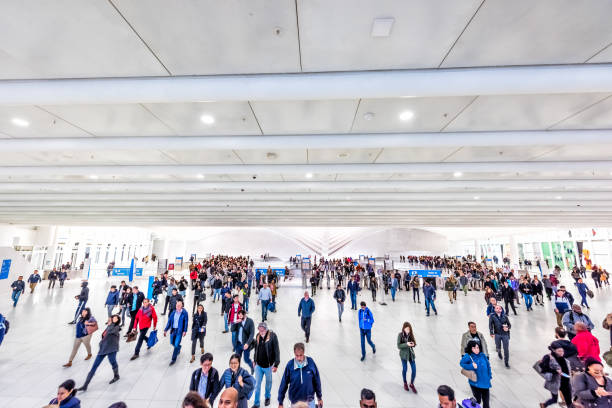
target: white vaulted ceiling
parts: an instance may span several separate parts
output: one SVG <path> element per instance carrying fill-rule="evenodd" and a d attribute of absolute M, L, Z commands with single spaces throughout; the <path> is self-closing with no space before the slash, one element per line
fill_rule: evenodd
<path fill-rule="evenodd" d="M 113 0 L 99 2 L 26 0 L 0 3 L 0 223 L 51 224 L 333 226 L 577 226 L 612 225 L 612 33 L 610 1 L 541 0 L 392 1 L 344 0 L 331 1 L 208 0 L 188 2 Z M 393 22 L 388 36 L 371 36 L 375 18 Z M 192 75 L 196 82 L 180 82 Z"/>

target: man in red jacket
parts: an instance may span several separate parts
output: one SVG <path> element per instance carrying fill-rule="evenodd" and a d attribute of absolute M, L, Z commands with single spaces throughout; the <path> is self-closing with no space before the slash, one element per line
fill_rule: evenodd
<path fill-rule="evenodd" d="M 582 322 L 575 322 L 574 327 L 576 335 L 571 341 L 576 347 L 578 351 L 578 358 L 584 363 L 587 358 L 591 357 L 601 362 L 600 355 L 599 339 L 592 335 L 587 326 Z"/>
<path fill-rule="evenodd" d="M 228 322 L 230 327 L 235 323 L 238 317 L 238 311 L 242 310 L 242 306 L 239 301 L 239 296 L 234 294 L 233 298 L 233 302 L 230 307 L 228 314 Z M 236 340 L 237 332 L 232 331 L 232 345 L 234 350 L 236 347 Z"/>
<path fill-rule="evenodd" d="M 149 299 L 144 299 L 141 307 L 136 314 L 134 321 L 134 325 L 131 329 L 135 331 L 139 328 L 140 330 L 134 354 L 131 358 L 132 361 L 138 358 L 141 347 L 144 340 L 148 341 L 147 332 L 153 323 L 153 330 L 156 330 L 157 322 L 157 315 L 155 309 L 150 303 Z"/>

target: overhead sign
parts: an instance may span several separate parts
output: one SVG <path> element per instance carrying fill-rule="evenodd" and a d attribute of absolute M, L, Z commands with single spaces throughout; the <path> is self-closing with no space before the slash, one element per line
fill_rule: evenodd
<path fill-rule="evenodd" d="M 417 275 L 422 278 L 429 277 L 440 277 L 441 275 L 441 270 L 409 270 L 409 274 L 412 276 Z"/>
<path fill-rule="evenodd" d="M 8 279 L 11 263 L 12 262 L 11 259 L 6 259 L 2 261 L 2 265 L 0 271 L 0 279 Z"/>
<path fill-rule="evenodd" d="M 130 271 L 130 267 L 125 267 L 127 268 L 113 268 L 112 275 L 113 276 L 129 276 Z M 136 268 L 135 271 L 135 276 L 142 276 L 143 272 L 143 268 Z"/>
<path fill-rule="evenodd" d="M 285 269 L 283 268 L 271 268 L 271 270 L 279 276 L 284 276 L 285 274 Z M 267 268 L 256 268 L 255 270 L 256 274 L 258 272 L 262 274 L 266 274 L 268 270 Z"/>

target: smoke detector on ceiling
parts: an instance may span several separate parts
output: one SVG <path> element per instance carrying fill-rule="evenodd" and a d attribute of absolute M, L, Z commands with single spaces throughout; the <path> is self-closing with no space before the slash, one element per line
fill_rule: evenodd
<path fill-rule="evenodd" d="M 266 154 L 266 158 L 272 160 L 272 159 L 276 159 L 278 155 L 276 153 L 272 152 L 269 152 Z"/>

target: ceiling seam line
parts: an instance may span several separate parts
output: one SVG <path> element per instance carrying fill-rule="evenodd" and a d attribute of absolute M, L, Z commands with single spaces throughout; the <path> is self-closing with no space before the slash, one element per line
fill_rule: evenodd
<path fill-rule="evenodd" d="M 375 164 L 382 153 L 384 149 L 384 146 L 382 149 L 381 147 L 378 153 L 374 159 L 372 163 Z"/>
<path fill-rule="evenodd" d="M 455 115 L 438 131 L 442 132 L 453 122 L 466 110 L 479 98 L 479 95 L 473 97 L 473 99 L 469 102 Z"/>
<path fill-rule="evenodd" d="M 594 106 L 612 97 L 612 94 L 611 94 L 591 104 L 564 118 L 559 121 L 554 123 L 545 129 L 548 130 L 552 130 L 552 128 L 580 114 Z"/>
<path fill-rule="evenodd" d="M 598 51 L 586 60 L 585 59 L 584 63 L 587 63 L 592 59 L 612 46 L 612 42 L 611 42 L 600 50 Z"/>
<path fill-rule="evenodd" d="M 245 164 L 243 160 L 234 149 L 232 149 L 232 153 L 237 157 L 242 164 Z"/>
<path fill-rule="evenodd" d="M 140 40 L 142 43 L 148 50 L 163 68 L 167 72 L 169 76 L 174 76 L 171 72 L 152 49 L 148 44 L 140 35 L 137 31 L 128 20 L 121 12 L 118 8 L 113 2 L 112 0 L 107 0 L 129 27 L 133 32 Z"/>
<path fill-rule="evenodd" d="M 441 162 L 446 162 L 446 160 L 447 160 L 455 154 L 457 153 L 464 148 L 464 146 L 460 146 L 453 151 L 442 159 Z"/>
<path fill-rule="evenodd" d="M 294 0 L 295 7 L 296 23 L 297 32 L 298 52 L 298 57 L 299 61 L 300 71 L 303 72 L 302 58 L 301 51 L 301 44 L 300 29 L 299 18 L 298 5 L 298 1 Z"/>
<path fill-rule="evenodd" d="M 178 135 L 178 132 L 159 117 L 153 112 L 143 103 L 138 103 L 138 105 L 139 105 L 166 127 L 169 131 L 173 132 L 174 135 Z"/>
<path fill-rule="evenodd" d="M 484 4 L 486 0 L 482 0 L 481 4 L 478 7 L 465 26 L 451 46 L 445 55 L 440 63 L 437 68 L 441 68 L 441 67 L 456 45 L 460 39 L 480 10 Z"/>
<path fill-rule="evenodd" d="M 260 131 L 260 135 L 264 135 L 264 133 L 259 121 L 257 117 L 251 104 L 251 101 L 247 101 L 247 103 L 255 120 Z"/>
<path fill-rule="evenodd" d="M 356 107 L 354 116 L 348 133 L 352 133 L 353 129 L 356 119 L 359 109 L 362 98 L 358 98 L 358 103 Z"/>
<path fill-rule="evenodd" d="M 73 123 L 46 109 L 39 105 L 32 105 L 35 107 L 58 119 L 63 121 L 76 128 L 88 134 L 93 137 L 97 137 L 98 136 L 94 134 L 89 131 Z"/>

